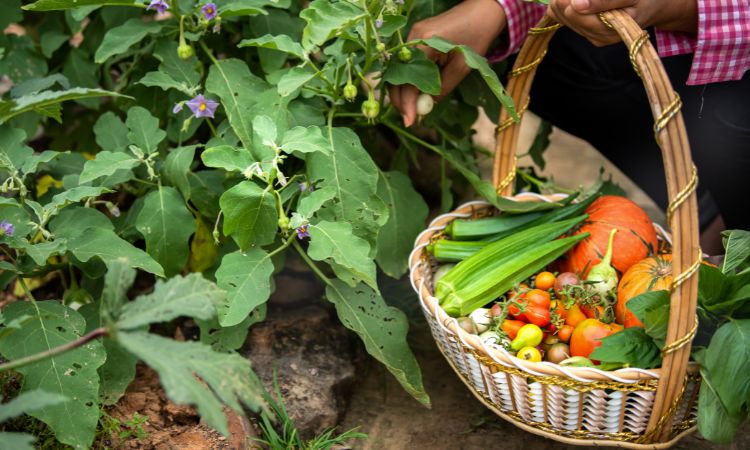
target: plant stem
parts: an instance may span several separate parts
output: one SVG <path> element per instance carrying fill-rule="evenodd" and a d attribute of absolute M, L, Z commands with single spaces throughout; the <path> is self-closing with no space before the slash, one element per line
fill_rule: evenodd
<path fill-rule="evenodd" d="M 213 137 L 218 137 L 218 135 L 217 131 L 214 126 L 211 120 L 207 118 L 206 121 L 207 124 L 210 129 L 211 133 L 212 133 Z"/>
<path fill-rule="evenodd" d="M 331 280 L 326 276 L 312 259 L 308 256 L 304 250 L 296 240 L 293 240 L 293 244 L 292 244 L 297 251 L 303 259 L 318 277 L 327 285 L 333 287 Z"/>
<path fill-rule="evenodd" d="M 386 121 L 381 121 L 382 125 L 383 124 L 401 136 L 405 138 L 423 146 L 428 149 L 433 151 L 443 156 L 443 150 L 438 147 L 431 144 L 417 137 L 405 130 L 401 128 Z"/>
<path fill-rule="evenodd" d="M 104 328 L 100 327 L 85 335 L 75 340 L 57 347 L 52 348 L 46 351 L 38 353 L 22 358 L 2 364 L 0 364 L 0 372 L 15 369 L 22 366 L 34 363 L 38 361 L 58 355 L 80 347 L 97 338 L 108 335 L 108 331 Z"/>
<path fill-rule="evenodd" d="M 289 246 L 293 244 L 295 237 L 296 239 L 296 234 L 292 232 L 292 235 L 281 245 L 269 253 L 267 257 L 270 259 L 271 258 L 282 251 L 289 247 Z"/>
<path fill-rule="evenodd" d="M 199 43 L 204 52 L 205 52 L 214 65 L 218 65 L 218 61 L 214 56 L 210 50 L 203 41 L 204 40 L 199 40 Z"/>

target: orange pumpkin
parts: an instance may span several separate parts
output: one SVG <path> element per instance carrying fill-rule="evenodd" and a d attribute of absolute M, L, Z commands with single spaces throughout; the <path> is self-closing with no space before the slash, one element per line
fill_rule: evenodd
<path fill-rule="evenodd" d="M 630 267 L 620 280 L 617 291 L 617 301 L 615 309 L 616 321 L 626 328 L 643 325 L 626 306 L 627 302 L 634 297 L 646 292 L 660 290 L 669 289 L 672 281 L 672 254 L 663 254 L 646 258 Z"/>
<path fill-rule="evenodd" d="M 634 202 L 624 197 L 618 196 L 603 196 L 594 201 L 584 212 L 590 216 L 574 234 L 589 232 L 590 236 L 581 241 L 566 253 L 566 259 L 562 261 L 562 270 L 574 272 L 580 274 L 585 278 L 588 273 L 589 269 L 601 261 L 607 249 L 609 236 L 613 227 L 619 229 L 614 238 L 612 265 L 620 273 L 624 273 L 634 264 L 655 251 L 658 247 L 657 236 L 650 219 L 644 210 Z"/>

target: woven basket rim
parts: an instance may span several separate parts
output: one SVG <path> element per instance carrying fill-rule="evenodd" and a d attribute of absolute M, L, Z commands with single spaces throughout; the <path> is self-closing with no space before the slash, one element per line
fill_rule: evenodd
<path fill-rule="evenodd" d="M 498 364 L 522 370 L 532 375 L 566 377 L 582 383 L 606 381 L 631 384 L 660 379 L 662 367 L 653 369 L 625 368 L 609 371 L 596 368 L 578 367 L 565 367 L 549 362 L 532 362 L 519 359 L 500 346 L 488 346 L 475 335 L 464 331 L 458 324 L 456 318 L 450 317 L 439 304 L 436 298 L 431 295 L 424 272 L 425 264 L 429 257 L 425 252 L 425 248 L 433 236 L 454 220 L 470 216 L 480 209 L 495 208 L 490 203 L 482 200 L 468 201 L 449 213 L 437 216 L 423 232 L 416 238 L 413 250 L 409 258 L 410 281 L 420 300 L 421 305 L 425 312 L 436 318 L 441 327 L 459 339 L 463 344 Z M 568 194 L 558 193 L 544 195 L 533 193 L 521 193 L 516 195 L 503 197 L 510 200 L 555 201 L 565 198 Z M 658 236 L 671 244 L 671 234 L 657 223 L 653 223 Z M 688 373 L 697 373 L 699 366 L 694 363 L 689 363 Z M 429 280 L 435 275 L 429 266 Z"/>

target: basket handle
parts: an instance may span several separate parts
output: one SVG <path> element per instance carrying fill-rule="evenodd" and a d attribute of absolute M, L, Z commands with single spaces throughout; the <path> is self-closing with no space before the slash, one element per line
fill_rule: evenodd
<path fill-rule="evenodd" d="M 603 23 L 617 32 L 629 50 L 630 59 L 636 72 L 643 81 L 655 120 L 654 127 L 655 138 L 661 149 L 667 183 L 669 202 L 666 215 L 673 234 L 673 273 L 677 274 L 673 280 L 666 345 L 662 351 L 663 359 L 662 369 L 650 420 L 643 441 L 648 442 L 664 441 L 669 433 L 669 422 L 684 387 L 691 342 L 696 330 L 697 279 L 695 275 L 701 260 L 698 235 L 697 204 L 695 190 L 697 183 L 696 170 L 692 162 L 686 130 L 680 109 L 681 101 L 673 89 L 662 64 L 645 31 L 626 13 L 619 9 L 598 14 Z M 561 26 L 548 16 L 530 31 L 511 72 L 508 90 L 521 116 L 528 107 L 529 93 L 537 67 L 546 53 L 550 39 Z M 503 109 L 500 118 L 493 171 L 493 182 L 499 194 L 510 195 L 516 168 L 516 151 L 520 127 Z"/>

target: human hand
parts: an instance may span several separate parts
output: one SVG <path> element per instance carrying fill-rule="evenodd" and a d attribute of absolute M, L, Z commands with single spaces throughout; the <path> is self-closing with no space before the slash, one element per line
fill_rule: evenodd
<path fill-rule="evenodd" d="M 505 29 L 506 23 L 505 12 L 496 0 L 466 0 L 451 9 L 439 15 L 415 23 L 408 36 L 408 40 L 425 39 L 438 36 L 456 44 L 469 46 L 479 54 L 484 55 L 495 38 Z M 441 70 L 441 94 L 436 98 L 440 99 L 451 92 L 470 71 L 459 51 L 445 54 L 425 46 L 419 46 L 429 59 L 437 63 Z M 417 118 L 417 98 L 420 93 L 416 87 L 407 84 L 405 85 L 389 86 L 390 103 L 402 114 L 405 126 L 411 126 Z"/>
<path fill-rule="evenodd" d="M 618 43 L 620 39 L 616 32 L 607 27 L 598 17 L 598 13 L 611 10 L 621 9 L 628 14 L 643 28 L 654 26 L 667 31 L 674 31 L 695 32 L 697 28 L 697 0 L 550 0 L 548 14 L 564 25 L 572 29 L 586 38 L 596 46 L 603 46 Z"/>

